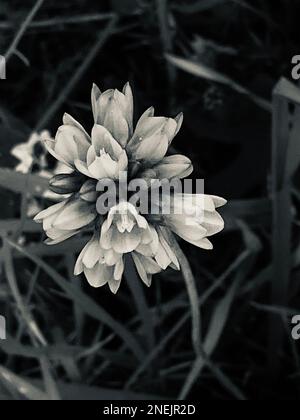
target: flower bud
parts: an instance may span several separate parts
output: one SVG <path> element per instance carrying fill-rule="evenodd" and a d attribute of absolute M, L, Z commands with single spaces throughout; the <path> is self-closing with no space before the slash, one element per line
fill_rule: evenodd
<path fill-rule="evenodd" d="M 133 129 L 133 97 L 130 85 L 127 83 L 124 87 L 122 92 L 116 89 L 110 89 L 101 94 L 99 88 L 95 85 L 93 86 L 92 95 L 92 104 L 95 123 L 103 126 L 111 133 L 115 140 L 117 140 L 122 147 L 125 147 L 129 139 L 132 135 Z"/>
<path fill-rule="evenodd" d="M 50 179 L 49 184 L 49 186 L 50 190 L 58 194 L 67 194 L 72 193 L 78 191 L 81 186 L 82 182 L 82 178 L 81 174 L 75 172 L 71 174 L 62 174 L 56 175 Z"/>
<path fill-rule="evenodd" d="M 138 123 L 134 134 L 127 147 L 128 153 L 133 160 L 144 161 L 151 163 L 156 163 L 163 159 L 171 142 L 179 130 L 182 123 L 182 113 L 174 119 L 173 118 L 157 117 L 153 117 L 154 109 L 150 108 L 143 114 Z"/>
<path fill-rule="evenodd" d="M 164 158 L 161 162 L 153 167 L 152 170 L 155 171 L 156 177 L 160 179 L 184 178 L 191 174 L 193 170 L 193 167 L 190 159 L 183 155 L 171 155 L 173 156 L 168 156 Z"/>

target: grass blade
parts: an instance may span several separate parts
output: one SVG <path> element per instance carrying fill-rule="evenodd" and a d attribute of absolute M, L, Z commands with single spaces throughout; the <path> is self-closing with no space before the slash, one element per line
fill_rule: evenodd
<path fill-rule="evenodd" d="M 300 95 L 298 90 L 289 82 L 285 79 L 281 79 L 273 91 L 273 116 L 272 139 L 272 190 L 273 206 L 272 225 L 273 223 L 272 237 L 273 271 L 272 294 L 271 298 L 273 305 L 282 306 L 286 306 L 288 298 L 288 290 L 291 266 L 291 241 L 292 215 L 291 188 L 290 183 L 291 169 L 287 160 L 290 140 L 290 125 L 294 119 L 290 114 L 290 104 L 300 105 Z M 283 344 L 284 330 L 282 323 L 278 323 L 278 317 L 271 316 L 270 321 L 270 340 L 269 344 L 270 350 L 270 370 L 275 373 L 278 368 L 278 363 L 277 355 L 279 354 Z"/>
<path fill-rule="evenodd" d="M 15 374 L 9 370 L 2 366 L 0 366 L 0 378 L 3 384 L 7 386 L 9 391 L 10 387 L 11 388 L 15 389 L 18 393 L 30 400 L 49 400 L 47 394 L 35 386 L 33 386 L 30 382 Z"/>
<path fill-rule="evenodd" d="M 126 329 L 123 325 L 115 320 L 111 315 L 98 305 L 90 298 L 82 292 L 74 285 L 67 281 L 47 264 L 38 257 L 30 254 L 23 248 L 17 244 L 9 240 L 10 245 L 43 269 L 56 284 L 64 290 L 68 297 L 79 305 L 85 313 L 97 320 L 109 326 L 119 337 L 123 339 L 126 344 L 140 361 L 144 359 L 144 353 L 140 345 L 130 331 Z"/>
<path fill-rule="evenodd" d="M 195 76 L 199 77 L 218 83 L 229 86 L 232 89 L 238 92 L 238 93 L 246 95 L 251 100 L 264 110 L 271 112 L 271 106 L 269 102 L 255 94 L 232 79 L 213 69 L 201 63 L 188 60 L 184 58 L 178 57 L 174 55 L 166 54 L 166 58 L 170 63 L 184 71 L 185 71 Z"/>
<path fill-rule="evenodd" d="M 131 291 L 135 301 L 141 320 L 143 324 L 143 329 L 144 335 L 147 341 L 148 349 L 150 351 L 152 350 L 155 344 L 155 337 L 154 328 L 152 320 L 152 315 L 147 304 L 144 291 L 139 277 L 138 276 L 131 255 L 126 259 L 125 270 L 125 276 L 129 287 Z"/>

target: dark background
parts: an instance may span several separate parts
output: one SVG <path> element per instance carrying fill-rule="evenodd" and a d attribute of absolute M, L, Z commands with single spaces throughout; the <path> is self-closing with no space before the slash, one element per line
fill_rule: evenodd
<path fill-rule="evenodd" d="M 299 312 L 299 185 L 297 172 L 299 153 L 297 147 L 299 117 L 293 106 L 272 106 L 272 91 L 281 77 L 290 78 L 293 56 L 300 53 L 298 26 L 299 2 L 295 0 L 220 1 L 206 0 L 116 0 L 106 1 L 82 0 L 47 1 L 43 4 L 32 22 L 26 25 L 15 54 L 8 59 L 6 80 L 1 80 L 0 117 L 0 167 L 13 168 L 17 162 L 9 153 L 13 145 L 26 141 L 31 132 L 47 128 L 54 135 L 64 112 L 70 113 L 88 129 L 92 126 L 90 92 L 93 81 L 102 89 L 120 88 L 129 80 L 135 94 L 135 118 L 153 104 L 157 115 L 175 116 L 179 111 L 184 111 L 184 124 L 173 144 L 175 150 L 190 157 L 194 165 L 193 178 L 205 178 L 206 193 L 223 196 L 230 202 L 224 212 L 226 230 L 213 239 L 214 249 L 211 253 L 182 243 L 196 278 L 202 313 L 203 337 L 213 344 L 208 353 L 211 365 L 204 367 L 188 387 L 187 399 L 298 399 L 300 390 L 299 351 L 300 342 L 291 340 L 291 317 Z M 105 288 L 93 290 L 81 279 L 72 279 L 71 268 L 79 246 L 74 241 L 50 250 L 39 243 L 41 235 L 30 221 L 24 221 L 24 191 L 16 178 L 16 187 L 8 185 L 8 173 L 1 172 L 1 235 L 17 241 L 22 237 L 28 252 L 46 262 L 79 290 L 77 300 L 70 291 L 62 290 L 41 265 L 3 246 L 1 251 L 0 312 L 7 317 L 9 339 L 0 343 L 1 377 L 0 393 L 3 398 L 37 398 L 37 390 L 46 390 L 49 397 L 49 386 L 58 387 L 61 398 L 150 398 L 154 396 L 175 399 L 189 379 L 195 357 L 191 343 L 189 318 L 165 343 L 165 338 L 190 308 L 181 274 L 171 270 L 155 276 L 151 289 L 128 286 L 125 278 L 116 297 Z M 115 332 L 111 324 L 101 320 L 100 314 L 91 318 L 79 304 L 85 296 L 90 298 L 133 334 L 147 354 L 157 351 L 128 390 L 125 383 L 142 364 Z M 0 53 L 4 56 L 35 2 L 10 0 L 0 2 Z M 274 144 L 294 142 L 294 164 L 285 183 L 286 195 L 281 206 L 273 200 L 272 189 L 281 167 L 289 167 L 289 155 L 272 153 L 272 111 L 276 121 L 280 113 L 279 140 L 273 133 Z M 13 289 L 15 279 L 20 295 L 48 342 L 43 351 L 28 331 L 28 325 Z M 216 70 L 231 79 L 231 86 L 193 75 L 191 62 Z M 170 55 L 186 59 L 187 71 L 182 70 L 168 59 Z M 19 392 L 22 380 L 35 386 L 31 394 Z M 3 367 L 18 376 L 8 385 L 4 377 Z M 155 340 L 147 328 L 150 316 Z M 239 92 L 236 83 L 248 89 L 246 94 Z M 274 166 L 275 157 L 280 162 Z"/>

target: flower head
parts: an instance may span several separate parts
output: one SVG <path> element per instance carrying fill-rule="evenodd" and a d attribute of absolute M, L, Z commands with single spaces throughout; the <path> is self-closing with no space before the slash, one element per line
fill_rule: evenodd
<path fill-rule="evenodd" d="M 208 238 L 223 229 L 223 221 L 216 209 L 225 204 L 225 200 L 218 197 L 201 194 L 171 193 L 169 210 L 166 214 L 162 212 L 144 211 L 132 189 L 127 184 L 126 197 L 120 192 L 121 173 L 126 174 L 130 182 L 142 181 L 144 197 L 148 204 L 156 203 L 159 210 L 165 208 L 165 197 L 148 195 L 155 179 L 157 188 L 163 185 L 163 181 L 179 180 L 189 175 L 193 170 L 191 160 L 181 155 L 166 156 L 169 146 L 180 129 L 183 119 L 182 113 L 175 118 L 155 117 L 153 108 L 148 109 L 133 128 L 133 98 L 130 85 L 126 84 L 122 92 L 115 90 L 108 90 L 102 93 L 95 84 L 92 89 L 92 107 L 94 118 L 94 124 L 90 136 L 76 120 L 66 114 L 54 140 L 46 140 L 46 146 L 51 154 L 70 168 L 71 173 L 58 174 L 50 182 L 50 186 L 56 193 L 69 195 L 62 201 L 41 212 L 35 217 L 36 221 L 42 223 L 50 244 L 55 244 L 83 232 L 90 235 L 76 262 L 75 275 L 83 273 L 91 286 L 98 287 L 107 284 L 112 292 L 116 293 L 120 285 L 127 257 L 131 255 L 138 273 L 144 283 L 150 287 L 152 275 L 170 267 L 179 270 L 180 266 L 177 256 L 172 248 L 171 231 L 187 241 L 201 248 L 211 249 L 212 245 Z M 115 195 L 115 202 L 111 203 L 103 189 L 97 187 L 105 185 L 108 180 L 120 188 Z M 103 212 L 97 211 L 98 199 L 109 202 Z"/>

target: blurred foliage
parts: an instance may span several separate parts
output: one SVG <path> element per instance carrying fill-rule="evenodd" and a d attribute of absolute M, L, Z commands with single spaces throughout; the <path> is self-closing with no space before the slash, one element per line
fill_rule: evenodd
<path fill-rule="evenodd" d="M 299 113 L 291 103 L 298 90 L 293 86 L 284 92 L 286 109 L 281 127 L 286 126 L 285 135 L 278 140 L 281 146 L 291 145 L 274 170 L 274 158 L 271 153 L 271 92 L 280 77 L 291 75 L 291 57 L 299 52 L 297 17 L 300 7 L 296 0 L 273 1 L 269 0 L 109 0 L 98 2 L 91 0 L 46 0 L 29 23 L 25 21 L 36 1 L 3 0 L 0 7 L 0 52 L 5 55 L 21 27 L 23 32 L 8 62 L 6 81 L 1 80 L 0 115 L 0 161 L 1 209 L 0 232 L 2 238 L 0 292 L 0 313 L 7 317 L 8 340 L 0 341 L 0 398 L 133 399 L 170 398 L 213 399 L 298 399 L 300 394 L 299 344 L 290 340 L 290 316 L 295 314 L 300 303 L 298 278 L 300 262 L 299 233 Z M 122 86 L 127 80 L 131 81 L 135 94 L 136 115 L 153 104 L 158 114 L 173 115 L 183 110 L 185 117 L 184 125 L 174 144 L 174 150 L 182 151 L 192 159 L 195 167 L 194 178 L 205 178 L 206 192 L 224 196 L 230 201 L 224 212 L 227 230 L 215 240 L 215 251 L 207 253 L 187 244 L 182 244 L 197 281 L 203 328 L 203 345 L 207 358 L 194 356 L 190 335 L 190 308 L 181 273 L 166 271 L 155 277 L 152 287 L 146 290 L 131 279 L 125 279 L 117 296 L 111 296 L 106 289 L 92 290 L 83 279 L 72 277 L 72 266 L 85 238 L 74 239 L 54 247 L 45 247 L 39 226 L 26 218 L 27 193 L 40 196 L 45 183 L 35 175 L 23 176 L 11 171 L 17 162 L 9 155 L 13 145 L 26 141 L 31 131 L 48 128 L 54 135 L 64 112 L 68 112 L 87 127 L 93 124 L 88 95 L 94 81 L 103 89 Z M 290 201 L 276 223 L 291 229 L 289 260 L 284 260 L 280 242 L 275 247 L 279 261 L 274 265 L 274 233 L 271 194 L 277 172 L 288 163 L 287 191 Z M 286 298 L 279 304 L 273 300 L 272 285 L 280 283 L 282 274 L 273 272 L 276 265 L 287 274 Z M 283 329 L 283 337 L 274 345 L 274 329 Z"/>

